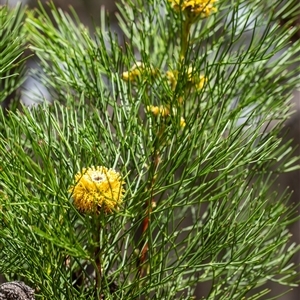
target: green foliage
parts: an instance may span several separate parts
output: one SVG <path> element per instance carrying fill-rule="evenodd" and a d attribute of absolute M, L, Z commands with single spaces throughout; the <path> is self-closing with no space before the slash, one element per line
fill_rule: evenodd
<path fill-rule="evenodd" d="M 42 5 L 34 11 L 27 11 L 25 35 L 42 68 L 32 71 L 52 94 L 53 102 L 1 113 L 0 160 L 0 271 L 10 279 L 20 278 L 36 289 L 36 299 L 101 299 L 101 295 L 106 299 L 191 299 L 198 284 L 208 282 L 210 287 L 205 294 L 206 299 L 259 299 L 269 292 L 262 287 L 268 280 L 291 286 L 296 285 L 296 273 L 290 260 L 299 249 L 298 245 L 290 244 L 287 226 L 295 220 L 294 208 L 287 205 L 289 191 L 279 195 L 273 188 L 277 175 L 298 168 L 290 144 L 282 144 L 278 134 L 290 113 L 289 102 L 292 90 L 296 88 L 298 68 L 290 69 L 292 63 L 299 61 L 299 42 L 290 45 L 289 40 L 296 29 L 278 25 L 281 3 L 269 7 L 266 1 L 217 1 L 218 12 L 190 24 L 187 15 L 175 11 L 168 1 L 124 1 L 120 5 L 119 24 L 128 41 L 121 47 L 120 37 L 112 32 L 102 10 L 100 27 L 95 27 L 93 34 L 79 22 L 75 12 L 70 16 L 50 4 L 51 12 L 47 13 Z M 122 207 L 111 214 L 84 214 L 77 210 L 68 191 L 77 172 L 92 165 L 113 168 L 122 174 L 126 191 Z M 21 47 L 15 49 L 0 68 L 6 70 L 23 53 Z M 18 36 L 21 27 L 6 22 L 3 28 L 12 28 L 10 38 Z M 9 76 L 3 89 L 5 96 L 15 84 L 14 76 Z M 5 15 L 16 15 L 21 20 L 21 8 L 10 10 L 4 6 Z M 151 112 L 151 105 L 163 107 L 166 113 Z M 136 72 L 136 78 L 125 80 L 125 72 Z M 294 14 L 294 8 L 286 6 L 285 15 Z M 175 73 L 174 85 L 168 76 Z M 199 78 L 203 78 L 203 84 L 199 86 Z M 180 123 L 182 117 L 185 121 L 185 127 Z"/>
<path fill-rule="evenodd" d="M 24 64 L 25 58 L 22 56 L 25 50 L 25 42 L 26 42 L 23 25 L 24 17 L 24 10 L 19 4 L 14 10 L 10 10 L 7 6 L 0 6 L 0 103 L 2 103 L 6 98 L 11 96 L 22 83 L 24 80 Z"/>

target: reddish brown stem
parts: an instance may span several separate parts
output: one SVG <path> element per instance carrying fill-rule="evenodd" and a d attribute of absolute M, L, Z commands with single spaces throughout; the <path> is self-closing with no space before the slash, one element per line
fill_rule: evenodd
<path fill-rule="evenodd" d="M 98 225 L 97 223 L 97 228 L 95 236 L 96 248 L 95 246 L 94 254 L 97 271 L 96 273 L 95 284 L 95 294 L 97 294 L 101 286 L 102 271 L 101 268 L 101 257 L 100 238 L 100 231 L 101 227 L 100 222 Z"/>
<path fill-rule="evenodd" d="M 142 266 L 146 259 L 147 254 L 149 246 L 147 241 L 143 246 L 140 252 L 139 265 L 139 271 L 140 277 L 143 277 L 144 274 Z M 142 224 L 142 236 L 145 234 L 148 229 L 150 221 L 150 214 L 152 210 L 151 206 L 150 208 L 147 208 L 146 216 L 145 217 Z M 148 203 L 147 204 L 148 206 Z"/>
<path fill-rule="evenodd" d="M 144 276 L 144 272 L 143 265 L 146 260 L 147 255 L 149 247 L 148 241 L 147 243 L 146 241 L 142 248 L 140 252 L 139 263 L 139 276 L 142 277 Z M 150 221 L 150 215 L 152 211 L 152 207 L 154 204 L 155 203 L 153 199 L 150 207 L 148 207 L 148 202 L 145 204 L 147 204 L 147 208 L 146 215 L 143 221 L 142 226 L 142 235 L 143 237 L 146 233 L 149 227 Z"/>
<path fill-rule="evenodd" d="M 141 237 L 143 238 L 147 231 L 148 230 L 151 219 L 150 214 L 151 216 L 152 209 L 155 205 L 155 201 L 153 197 L 153 188 L 155 181 L 155 174 L 154 174 L 149 187 L 151 191 L 151 202 L 149 205 L 148 199 L 145 204 L 146 214 L 141 226 L 142 232 Z M 149 246 L 148 242 L 145 242 L 140 251 L 139 264 L 139 276 L 142 278 L 144 276 L 144 272 L 143 265 L 144 264 L 146 260 L 149 247 Z M 153 163 L 153 167 L 154 173 L 159 163 L 159 155 L 157 151 L 154 156 Z"/>
<path fill-rule="evenodd" d="M 97 275 L 96 273 L 96 291 L 99 287 L 100 289 L 101 279 L 101 267 L 100 252 L 100 248 L 98 245 L 95 250 L 95 260 L 98 273 Z"/>

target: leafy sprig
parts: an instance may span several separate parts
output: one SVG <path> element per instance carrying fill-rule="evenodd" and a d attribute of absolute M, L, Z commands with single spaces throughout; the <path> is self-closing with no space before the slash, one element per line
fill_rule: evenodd
<path fill-rule="evenodd" d="M 10 97 L 14 100 L 17 88 L 24 82 L 25 78 L 24 68 L 26 57 L 23 55 L 26 48 L 25 41 L 25 36 L 23 24 L 24 20 L 24 8 L 19 4 L 14 10 L 10 10 L 7 5 L 1 6 L 0 9 L 0 64 L 0 104 Z"/>
<path fill-rule="evenodd" d="M 277 25 L 279 6 L 272 9 L 260 1 L 237 1 L 233 7 L 226 1 L 218 1 L 218 11 L 207 18 L 187 25 L 189 15 L 173 9 L 168 1 L 122 1 L 119 20 L 128 41 L 122 48 L 117 37 L 105 23 L 104 10 L 101 25 L 92 34 L 80 24 L 74 11 L 72 17 L 50 4 L 51 18 L 42 5 L 35 11 L 28 11 L 26 21 L 26 35 L 33 51 L 39 58 L 42 71 L 36 71 L 41 81 L 52 93 L 53 102 L 0 114 L 1 131 L 0 142 L 1 167 L 0 228 L 0 271 L 10 277 L 21 276 L 34 285 L 40 298 L 63 299 L 126 299 L 175 299 L 188 299 L 193 296 L 197 285 L 207 282 L 210 287 L 203 296 L 207 299 L 258 299 L 267 294 L 267 289 L 255 290 L 268 281 L 293 286 L 297 275 L 290 260 L 300 247 L 290 243 L 287 225 L 295 219 L 295 210 L 287 205 L 290 191 L 280 194 L 271 191 L 278 173 L 292 170 L 296 167 L 290 144 L 282 144 L 278 134 L 290 113 L 288 102 L 291 92 L 297 86 L 296 69 L 289 71 L 288 67 L 297 60 L 298 42 L 288 47 L 288 41 L 295 31 Z M 80 212 L 74 207 L 69 187 L 74 185 L 74 176 L 83 168 L 95 165 L 110 167 L 123 174 L 126 190 L 122 207 L 112 213 L 87 214 Z M 245 42 L 245 36 L 251 28 L 250 39 Z M 129 77 L 130 70 L 137 76 Z"/>

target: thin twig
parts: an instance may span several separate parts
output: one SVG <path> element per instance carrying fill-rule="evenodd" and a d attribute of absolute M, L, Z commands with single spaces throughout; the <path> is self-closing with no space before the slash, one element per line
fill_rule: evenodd
<path fill-rule="evenodd" d="M 97 295 L 97 292 L 101 286 L 102 271 L 101 268 L 101 257 L 100 252 L 101 254 L 100 241 L 100 230 L 101 226 L 102 225 L 98 224 L 95 237 L 96 245 L 94 253 L 96 266 L 97 269 L 95 281 L 95 290 Z"/>
<path fill-rule="evenodd" d="M 150 196 L 151 200 L 150 205 L 148 199 L 145 203 L 146 214 L 141 226 L 142 230 L 142 239 L 148 230 L 151 220 L 151 216 L 152 208 L 155 207 L 155 203 L 156 203 L 153 197 L 153 189 L 156 178 L 155 175 L 155 171 L 159 163 L 160 158 L 157 150 L 154 155 L 153 164 L 153 166 L 154 174 L 150 184 L 149 189 L 151 190 L 151 194 Z M 149 247 L 149 244 L 146 240 L 140 251 L 139 263 L 139 277 L 141 278 L 144 276 L 143 265 L 146 260 L 147 255 Z"/>

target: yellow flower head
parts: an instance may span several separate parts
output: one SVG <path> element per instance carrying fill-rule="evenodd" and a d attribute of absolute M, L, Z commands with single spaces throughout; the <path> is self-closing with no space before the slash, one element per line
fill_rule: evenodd
<path fill-rule="evenodd" d="M 207 78 L 202 75 L 201 76 L 197 78 L 195 82 L 195 86 L 197 90 L 201 90 L 202 89 L 204 85 L 207 80 Z"/>
<path fill-rule="evenodd" d="M 187 73 L 188 81 L 195 85 L 196 90 L 198 90 L 202 89 L 206 81 L 206 77 L 202 76 L 204 75 L 196 76 L 194 73 L 194 69 L 191 67 L 190 66 Z"/>
<path fill-rule="evenodd" d="M 154 116 L 162 115 L 160 116 L 165 117 L 169 115 L 170 113 L 169 109 L 167 107 L 161 106 L 157 106 L 149 105 L 151 106 L 147 106 L 147 110 L 148 112 L 152 112 Z"/>
<path fill-rule="evenodd" d="M 181 116 L 180 123 L 180 127 L 183 128 L 186 126 L 186 123 L 184 118 L 182 117 Z"/>
<path fill-rule="evenodd" d="M 110 213 L 114 210 L 118 209 L 122 202 L 124 194 L 123 184 L 124 184 L 119 173 L 112 169 L 108 169 L 102 166 L 93 167 L 93 166 L 89 168 L 83 168 L 82 172 L 78 172 L 75 176 L 75 184 L 71 186 L 68 191 L 72 194 L 74 205 L 80 211 L 88 213 L 94 213 L 102 210 L 106 213 Z"/>
<path fill-rule="evenodd" d="M 180 11 L 188 13 L 189 16 L 196 17 L 196 16 L 207 17 L 217 10 L 214 4 L 217 0 L 169 0 L 172 6 L 176 11 Z"/>
<path fill-rule="evenodd" d="M 121 76 L 123 80 L 128 81 L 134 82 L 138 81 L 141 76 L 144 75 L 154 75 L 158 72 L 152 67 L 147 67 L 141 62 L 136 62 L 132 68 L 128 71 L 122 73 L 122 76 Z"/>
<path fill-rule="evenodd" d="M 170 85 L 172 90 L 175 90 L 177 84 L 178 76 L 178 71 L 176 70 L 171 70 L 170 72 L 170 70 L 166 72 L 166 76 Z"/>
<path fill-rule="evenodd" d="M 206 81 L 206 77 L 205 76 L 196 74 L 194 69 L 192 68 L 194 67 L 189 67 L 186 74 L 187 78 L 187 82 L 191 84 L 195 87 L 196 90 L 201 90 L 203 87 Z M 166 77 L 173 91 L 174 90 L 175 90 L 177 83 L 179 74 L 177 70 L 173 70 L 171 71 L 167 71 L 166 73 Z"/>

